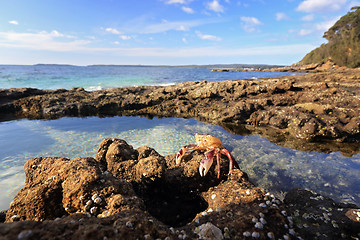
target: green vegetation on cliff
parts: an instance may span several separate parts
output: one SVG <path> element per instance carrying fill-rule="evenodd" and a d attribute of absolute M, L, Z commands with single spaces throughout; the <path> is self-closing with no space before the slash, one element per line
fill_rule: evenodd
<path fill-rule="evenodd" d="M 340 66 L 345 66 L 354 68 L 356 67 L 360 67 L 360 7 L 353 7 L 346 15 L 342 17 L 326 32 L 325 32 L 323 37 L 327 39 L 329 43 L 322 44 L 319 48 L 315 49 L 306 55 L 300 62 L 302 64 L 321 63 L 324 62 L 328 59 L 331 59 L 336 64 Z"/>

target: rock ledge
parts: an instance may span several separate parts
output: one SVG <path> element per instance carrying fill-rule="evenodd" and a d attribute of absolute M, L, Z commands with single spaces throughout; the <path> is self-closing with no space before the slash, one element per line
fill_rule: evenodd
<path fill-rule="evenodd" d="M 338 142 L 359 142 L 360 136 L 360 69 L 340 69 L 335 71 L 257 80 L 245 80 L 214 82 L 190 82 L 169 86 L 130 87 L 87 92 L 82 88 L 50 90 L 24 89 L 0 89 L 0 115 L 4 121 L 8 118 L 53 119 L 68 116 L 78 117 L 89 116 L 125 116 L 132 115 L 154 117 L 173 117 L 192 118 L 209 123 L 220 125 L 236 134 L 242 131 L 253 132 L 263 128 L 270 129 L 261 132 L 268 138 L 281 143 L 285 140 L 299 146 L 310 142 L 321 142 L 331 140 Z M 301 140 L 304 144 L 298 144 Z"/>

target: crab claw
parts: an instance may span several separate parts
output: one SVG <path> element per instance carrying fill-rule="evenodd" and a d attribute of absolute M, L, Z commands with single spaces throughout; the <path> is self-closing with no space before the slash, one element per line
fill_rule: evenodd
<path fill-rule="evenodd" d="M 182 149 L 180 149 L 178 153 L 176 155 L 176 165 L 179 165 L 181 161 L 184 154 L 184 150 Z"/>
<path fill-rule="evenodd" d="M 198 146 L 194 144 L 191 144 L 189 145 L 184 146 L 177 152 L 176 157 L 176 165 L 179 165 L 186 151 L 194 150 L 197 149 Z"/>
<path fill-rule="evenodd" d="M 204 158 L 206 159 L 201 160 L 199 168 L 200 176 L 202 176 L 202 177 L 206 175 L 210 168 L 213 162 L 213 159 L 208 159 Z"/>
<path fill-rule="evenodd" d="M 201 160 L 199 168 L 200 176 L 205 176 L 209 170 L 213 162 L 213 157 L 215 152 L 216 151 L 212 150 L 206 153 L 205 154 L 206 158 L 205 158 Z"/>

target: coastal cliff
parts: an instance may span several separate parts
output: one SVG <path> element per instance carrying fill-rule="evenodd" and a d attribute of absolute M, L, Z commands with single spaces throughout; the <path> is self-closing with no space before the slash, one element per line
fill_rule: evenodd
<path fill-rule="evenodd" d="M 330 60 L 335 64 L 339 66 L 344 66 L 354 68 L 360 66 L 360 7 L 353 7 L 350 12 L 349 12 L 338 20 L 327 32 L 325 32 L 323 37 L 328 40 L 329 43 L 323 44 L 306 55 L 299 63 L 303 65 L 306 64 L 316 64 L 323 63 Z"/>
<path fill-rule="evenodd" d="M 307 190 L 295 189 L 289 192 L 284 199 L 279 199 L 252 184 L 245 173 L 238 169 L 234 169 L 231 175 L 227 176 L 229 161 L 224 155 L 221 159 L 221 174 L 218 180 L 214 163 L 206 177 L 201 177 L 198 172 L 199 162 L 204 156 L 202 151 L 187 152 L 179 166 L 175 166 L 175 155 L 162 156 L 153 149 L 145 146 L 135 149 L 120 139 L 104 139 L 100 144 L 95 158 L 88 157 L 72 159 L 57 157 L 39 157 L 28 160 L 25 165 L 26 184 L 17 194 L 6 213 L 6 223 L 0 224 L 0 239 L 222 239 L 353 239 L 359 236 L 360 223 L 359 219 L 360 211 L 355 205 L 337 203 L 328 198 Z"/>

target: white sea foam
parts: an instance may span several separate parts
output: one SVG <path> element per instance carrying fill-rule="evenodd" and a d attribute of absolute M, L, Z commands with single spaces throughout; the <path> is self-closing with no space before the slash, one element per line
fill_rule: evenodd
<path fill-rule="evenodd" d="M 91 86 L 84 89 L 87 91 L 94 91 L 101 90 L 104 88 L 100 86 Z"/>
<path fill-rule="evenodd" d="M 164 83 L 156 85 L 157 86 L 167 86 L 176 85 L 176 83 Z"/>
<path fill-rule="evenodd" d="M 178 83 L 172 82 L 170 83 L 163 83 L 155 84 L 157 83 L 143 84 L 135 84 L 131 85 L 134 87 L 145 86 L 168 86 L 175 85 Z"/>

